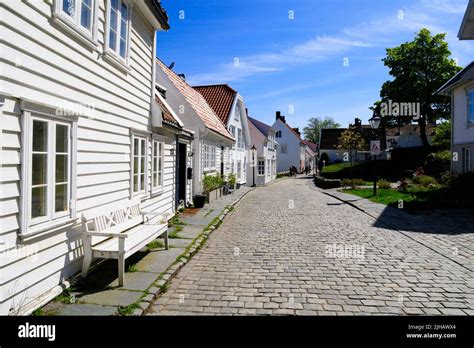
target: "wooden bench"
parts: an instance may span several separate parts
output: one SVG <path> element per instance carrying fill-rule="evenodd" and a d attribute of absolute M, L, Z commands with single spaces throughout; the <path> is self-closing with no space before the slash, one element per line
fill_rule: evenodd
<path fill-rule="evenodd" d="M 140 210 L 140 199 L 135 199 L 107 206 L 91 212 L 82 214 L 83 236 L 84 256 L 82 272 L 82 278 L 86 277 L 93 258 L 118 259 L 119 286 L 123 286 L 124 281 L 125 261 L 127 258 L 161 235 L 164 235 L 165 248 L 169 250 L 168 237 L 168 232 L 167 213 L 149 212 L 144 212 Z"/>

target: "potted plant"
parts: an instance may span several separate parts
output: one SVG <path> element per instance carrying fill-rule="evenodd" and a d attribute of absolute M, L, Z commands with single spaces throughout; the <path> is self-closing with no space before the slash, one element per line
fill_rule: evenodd
<path fill-rule="evenodd" d="M 204 193 L 207 197 L 209 203 L 215 200 L 220 197 L 222 193 L 221 189 L 224 183 L 224 181 L 220 176 L 216 175 L 204 175 L 203 181 L 203 185 Z"/>
<path fill-rule="evenodd" d="M 206 195 L 194 195 L 193 198 L 193 204 L 194 208 L 203 208 L 205 204 L 207 197 Z"/>
<path fill-rule="evenodd" d="M 233 173 L 232 173 L 228 175 L 228 183 L 229 187 L 232 191 L 235 190 L 236 184 L 236 175 Z"/>

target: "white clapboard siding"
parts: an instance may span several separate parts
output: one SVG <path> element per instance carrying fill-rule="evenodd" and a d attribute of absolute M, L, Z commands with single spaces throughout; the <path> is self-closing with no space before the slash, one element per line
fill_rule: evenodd
<path fill-rule="evenodd" d="M 23 257 L 0 261 L 2 272 L 0 278 L 0 315 L 8 314 L 11 308 L 18 308 L 47 291 L 80 270 L 82 255 L 79 224 L 59 228 L 21 242 L 18 237 L 19 221 L 19 200 L 21 133 L 21 121 L 20 99 L 24 98 L 60 108 L 67 102 L 93 106 L 93 114 L 79 117 L 77 131 L 77 147 L 76 200 L 77 218 L 84 212 L 111 203 L 130 199 L 130 172 L 131 130 L 150 131 L 149 126 L 153 57 L 153 29 L 136 7 L 132 12 L 132 21 L 130 41 L 130 70 L 127 74 L 101 57 L 100 52 L 92 51 L 55 25 L 51 25 L 52 1 L 9 1 L 0 3 L 1 18 L 0 37 L 6 38 L 0 54 L 0 92 L 13 97 L 7 97 L 1 113 L 1 144 L 0 191 L 3 195 L 0 201 L 0 239 L 9 247 L 32 245 L 38 248 L 35 262 Z M 174 158 L 169 154 L 175 138 L 168 136 L 164 172 L 164 190 L 159 194 L 142 203 L 153 210 L 174 212 Z M 104 43 L 105 0 L 98 0 L 100 9 L 98 16 L 98 42 Z M 151 169 L 149 164 L 148 178 Z"/>

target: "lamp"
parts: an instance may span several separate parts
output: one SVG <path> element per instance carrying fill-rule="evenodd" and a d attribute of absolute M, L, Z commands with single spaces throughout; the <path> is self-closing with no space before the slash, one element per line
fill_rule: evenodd
<path fill-rule="evenodd" d="M 374 116 L 368 120 L 372 129 L 375 130 L 379 128 L 381 121 L 381 117 L 379 116 Z"/>
<path fill-rule="evenodd" d="M 255 180 L 255 174 L 256 160 L 257 150 L 255 146 L 256 145 L 252 145 L 251 150 L 252 159 L 253 173 L 253 183 L 252 187 L 256 187 Z"/>
<path fill-rule="evenodd" d="M 373 117 L 369 119 L 369 122 L 374 134 L 374 140 L 376 140 L 375 133 L 378 128 L 379 128 L 381 121 L 381 117 L 379 116 L 374 115 Z M 374 154 L 373 159 L 373 174 L 374 178 L 373 187 L 373 196 L 376 196 L 377 190 L 377 182 L 376 163 L 376 157 Z"/>

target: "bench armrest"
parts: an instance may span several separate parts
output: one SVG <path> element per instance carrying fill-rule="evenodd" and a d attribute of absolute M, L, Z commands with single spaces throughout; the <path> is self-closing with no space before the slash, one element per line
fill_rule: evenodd
<path fill-rule="evenodd" d="M 113 238 L 118 237 L 116 238 L 121 238 L 123 239 L 128 237 L 128 235 L 123 233 L 104 232 L 94 231 L 87 231 L 89 232 L 84 232 L 85 235 L 92 236 L 106 237 Z"/>

